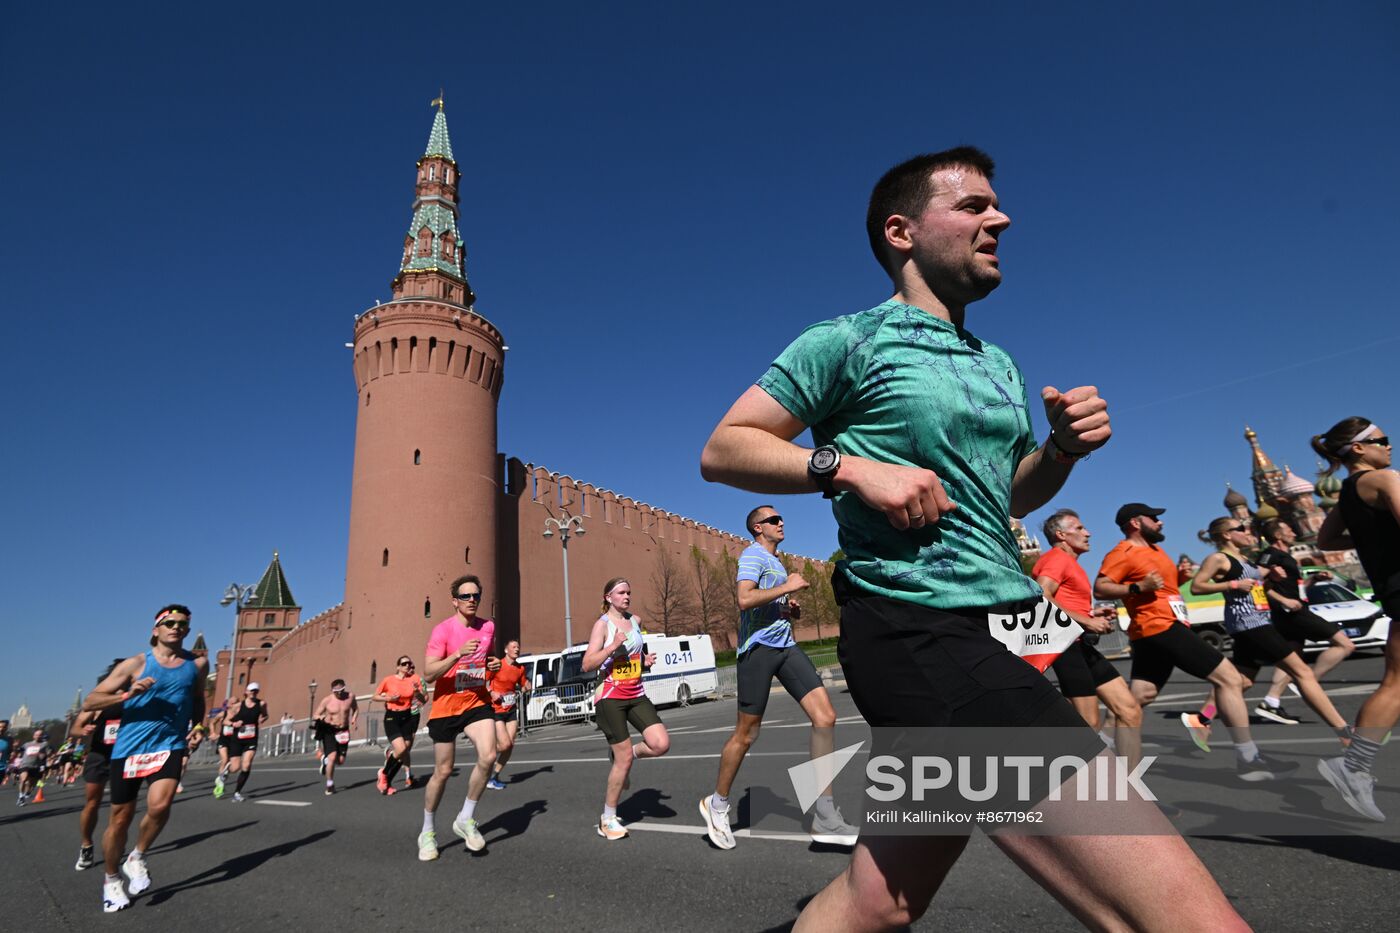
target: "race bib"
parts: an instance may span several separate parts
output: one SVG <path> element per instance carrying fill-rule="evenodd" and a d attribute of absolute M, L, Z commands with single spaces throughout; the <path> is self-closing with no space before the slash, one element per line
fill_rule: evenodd
<path fill-rule="evenodd" d="M 127 779 L 138 779 L 148 777 L 160 771 L 167 761 L 172 752 L 164 751 L 129 756 L 124 760 L 123 769 L 123 777 Z"/>
<path fill-rule="evenodd" d="M 350 732 L 346 730 L 335 732 L 334 737 L 336 744 L 341 745 L 348 745 L 350 741 Z"/>
<path fill-rule="evenodd" d="M 1048 600 L 1043 599 L 1034 606 L 1017 614 L 987 614 L 989 632 L 1009 650 L 1042 672 L 1084 631 L 1065 611 Z"/>
<path fill-rule="evenodd" d="M 108 745 L 113 745 L 116 740 L 120 723 L 118 720 L 108 720 L 104 726 L 102 737 L 103 744 Z"/>
<path fill-rule="evenodd" d="M 1177 620 L 1183 623 L 1189 624 L 1189 617 L 1186 605 L 1183 600 L 1178 597 L 1169 597 L 1169 604 L 1172 612 Z"/>
<path fill-rule="evenodd" d="M 230 724 L 226 724 L 222 726 L 221 735 L 225 737 L 232 737 L 234 734 L 234 726 Z"/>
<path fill-rule="evenodd" d="M 508 709 L 513 707 L 516 703 L 517 698 L 516 694 L 512 692 L 501 696 L 498 702 L 501 707 Z"/>
<path fill-rule="evenodd" d="M 642 665 L 640 659 L 630 659 L 625 663 L 615 665 L 612 671 L 611 676 L 614 681 L 626 681 L 635 680 L 641 677 L 642 673 Z"/>
<path fill-rule="evenodd" d="M 1265 610 L 1269 609 L 1269 605 L 1264 586 L 1261 584 L 1255 584 L 1251 589 L 1251 596 L 1256 609 Z"/>
<path fill-rule="evenodd" d="M 471 666 L 458 669 L 455 676 L 455 691 L 461 691 L 473 688 L 479 688 L 485 685 L 487 672 L 484 666 Z"/>
<path fill-rule="evenodd" d="M 242 724 L 239 729 L 238 734 L 238 739 L 252 739 L 256 737 L 257 733 L 257 726 L 254 724 Z"/>

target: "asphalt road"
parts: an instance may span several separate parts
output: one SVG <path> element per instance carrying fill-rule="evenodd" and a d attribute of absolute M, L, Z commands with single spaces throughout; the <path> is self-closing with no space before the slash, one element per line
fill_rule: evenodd
<path fill-rule="evenodd" d="M 619 815 L 633 830 L 630 838 L 609 844 L 593 832 L 608 764 L 602 739 L 590 726 L 566 724 L 535 732 L 518 746 L 507 791 L 487 791 L 476 813 L 489 844 L 483 853 L 469 854 L 448 828 L 465 792 L 465 772 L 450 785 L 437 821 L 442 858 L 429 864 L 415 860 L 422 790 L 382 798 L 374 789 L 377 750 L 357 747 L 339 773 L 341 793 L 327 798 L 310 759 L 259 760 L 244 804 L 211 798 L 212 772 L 194 769 L 161 839 L 148 856 L 154 886 L 122 914 L 101 914 L 101 869 L 74 872 L 81 787 L 49 790 L 46 804 L 17 809 L 10 794 L 0 798 L 0 845 L 6 855 L 0 888 L 7 928 L 33 930 L 135 930 L 159 921 L 165 928 L 202 931 L 326 928 L 349 931 L 435 926 L 512 930 L 783 930 L 809 898 L 845 866 L 847 853 L 800 838 L 741 837 L 734 851 L 715 851 L 703 834 L 695 804 L 712 787 L 719 750 L 734 719 L 735 703 L 728 700 L 661 711 L 674 740 L 669 757 L 638 763 Z M 1394 819 L 1378 829 L 1355 818 L 1315 773 L 1313 761 L 1336 748 L 1306 710 L 1304 726 L 1259 725 L 1255 734 L 1271 757 L 1300 765 L 1288 780 L 1244 787 L 1235 779 L 1229 747 L 1204 755 L 1190 746 L 1175 718 L 1204 697 L 1197 683 L 1181 676 L 1148 713 L 1145 750 L 1163 761 L 1148 777 L 1158 795 L 1182 808 L 1182 819 L 1203 834 L 1187 837 L 1242 914 L 1257 930 L 1394 930 L 1400 862 L 1400 783 L 1390 778 L 1377 801 Z M 978 833 L 916 930 L 1038 931 L 1080 928 L 1056 902 Z M 809 736 L 800 710 L 785 695 L 774 693 L 764 731 L 738 784 L 799 762 Z M 1309 835 L 1227 835 L 1217 827 L 1246 798 L 1250 807 L 1294 814 Z M 1350 718 L 1381 674 L 1375 657 L 1346 661 L 1327 681 L 1343 714 Z M 838 747 L 864 734 L 850 699 L 839 686 L 833 692 L 839 716 Z M 849 818 L 859 818 L 860 800 L 839 799 Z"/>

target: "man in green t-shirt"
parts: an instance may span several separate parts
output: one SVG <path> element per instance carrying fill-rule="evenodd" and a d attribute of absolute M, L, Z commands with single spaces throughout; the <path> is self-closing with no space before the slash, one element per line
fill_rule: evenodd
<path fill-rule="evenodd" d="M 1061 488 L 1075 463 L 1108 441 L 1111 431 L 1105 404 L 1094 387 L 1040 391 L 1051 433 L 1040 445 L 1032 432 L 1025 382 L 1011 357 L 964 328 L 965 306 L 987 296 L 1001 281 L 998 241 L 1010 224 L 991 186 L 993 162 L 979 150 L 965 147 L 911 159 L 887 172 L 872 192 L 866 224 L 873 252 L 895 285 L 893 297 L 869 310 L 810 326 L 727 412 L 704 448 L 701 467 L 704 478 L 763 493 L 821 492 L 833 501 L 844 559 L 832 578 L 842 609 L 839 657 L 855 704 L 872 727 L 1060 727 L 1071 753 L 1092 758 L 1103 746 L 1040 671 L 1081 632 L 1068 616 L 1044 602 L 1038 586 L 1023 573 L 1007 520 L 1043 506 Z M 1231 929 L 1244 926 L 1209 874 L 1151 803 L 1137 799 L 1126 806 L 1158 835 L 1060 836 L 994 835 L 995 841 L 1089 927 L 1144 929 Z M 966 843 L 966 836 L 864 834 L 846 871 L 807 905 L 794 930 L 894 929 L 921 916 Z M 791 441 L 809 427 L 818 448 L 807 451 Z"/>

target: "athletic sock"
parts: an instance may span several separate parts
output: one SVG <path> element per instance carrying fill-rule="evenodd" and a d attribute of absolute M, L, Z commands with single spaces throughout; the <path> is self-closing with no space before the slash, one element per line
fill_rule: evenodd
<path fill-rule="evenodd" d="M 606 821 L 607 820 L 616 817 L 616 807 L 605 805 L 602 814 L 602 820 Z"/>
<path fill-rule="evenodd" d="M 814 807 L 814 812 L 818 815 L 824 818 L 833 818 L 836 814 L 834 800 L 831 795 L 827 794 L 818 797 Z"/>
<path fill-rule="evenodd" d="M 104 874 L 104 879 L 106 883 L 112 883 L 120 881 L 120 874 Z"/>
<path fill-rule="evenodd" d="M 727 811 L 729 807 L 729 798 L 726 796 L 721 796 L 718 792 L 714 792 L 710 799 L 710 807 L 712 811 L 719 812 Z"/>
<path fill-rule="evenodd" d="M 1344 764 L 1348 771 L 1363 773 L 1371 773 L 1381 743 L 1370 740 L 1355 732 L 1345 755 Z"/>
<path fill-rule="evenodd" d="M 474 816 L 474 812 L 477 801 L 468 798 L 464 802 L 462 807 L 458 815 L 458 820 L 463 821 L 471 820 Z"/>
<path fill-rule="evenodd" d="M 1238 759 L 1245 762 L 1250 762 L 1259 758 L 1259 751 L 1256 744 L 1253 740 L 1242 742 L 1236 742 L 1235 749 Z"/>
<path fill-rule="evenodd" d="M 401 766 L 399 759 L 395 757 L 391 757 L 386 763 L 383 772 L 387 781 L 391 782 Z"/>
<path fill-rule="evenodd" d="M 1214 720 L 1217 716 L 1217 707 L 1215 703 L 1209 703 L 1200 710 L 1200 716 L 1207 721 Z"/>
<path fill-rule="evenodd" d="M 240 793 L 246 783 L 250 772 L 246 769 L 240 771 L 235 788 L 235 793 Z"/>
<path fill-rule="evenodd" d="M 434 819 L 434 813 L 425 810 L 423 816 L 423 821 L 422 832 L 435 832 Z"/>
<path fill-rule="evenodd" d="M 1263 699 L 1263 702 L 1272 709 L 1278 709 L 1281 705 L 1281 701 L 1275 697 L 1266 695 Z"/>

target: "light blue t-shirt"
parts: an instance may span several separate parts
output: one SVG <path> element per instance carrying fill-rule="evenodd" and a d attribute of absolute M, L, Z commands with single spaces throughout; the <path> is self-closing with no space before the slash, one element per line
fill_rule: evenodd
<path fill-rule="evenodd" d="M 852 493 L 837 494 L 832 504 L 845 557 L 836 568 L 856 590 L 940 609 L 987 607 L 1039 597 L 1039 587 L 1023 572 L 1009 522 L 1012 477 L 1020 461 L 1036 449 L 1023 376 L 1008 354 L 964 329 L 912 306 L 891 299 L 873 309 L 809 326 L 778 358 L 756 384 L 811 430 L 817 445 L 832 444 L 843 454 L 933 470 L 959 508 L 924 527 L 902 531 Z"/>
<path fill-rule="evenodd" d="M 741 612 L 737 655 L 742 655 L 756 643 L 776 648 L 790 647 L 796 644 L 792 634 L 790 622 L 786 617 L 787 595 Z M 746 548 L 739 557 L 736 581 L 752 581 L 762 590 L 775 588 L 786 582 L 788 574 L 781 562 L 760 545 L 754 544 Z"/>
<path fill-rule="evenodd" d="M 194 655 L 185 654 L 180 665 L 171 669 L 162 666 L 148 649 L 144 669 L 137 679 L 151 677 L 156 681 L 149 689 L 131 696 L 124 702 L 118 736 L 111 755 L 114 760 L 137 754 L 181 750 L 185 748 L 199 677 Z"/>

